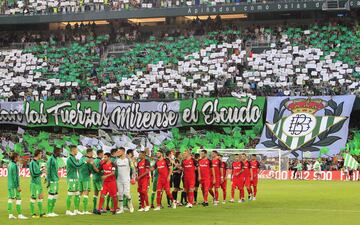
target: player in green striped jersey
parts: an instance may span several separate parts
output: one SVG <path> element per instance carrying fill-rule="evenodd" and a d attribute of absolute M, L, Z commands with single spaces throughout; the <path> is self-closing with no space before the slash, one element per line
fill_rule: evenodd
<path fill-rule="evenodd" d="M 37 218 L 42 217 L 44 216 L 43 209 L 43 191 L 41 181 L 41 176 L 44 172 L 44 168 L 41 168 L 39 160 L 41 160 L 42 156 L 42 151 L 40 150 L 36 150 L 34 154 L 34 157 L 29 166 L 31 178 L 30 189 L 31 196 L 30 201 L 30 209 L 32 217 L 33 218 Z M 35 212 L 35 204 L 37 201 L 39 211 L 39 215 L 38 216 Z"/>
<path fill-rule="evenodd" d="M 11 160 L 8 166 L 8 207 L 9 219 L 16 219 L 16 218 L 13 214 L 13 203 L 16 199 L 16 208 L 18 215 L 18 219 L 26 219 L 28 218 L 23 215 L 22 216 L 21 199 L 21 191 L 19 179 L 19 169 L 17 165 L 18 161 L 19 161 L 19 157 L 18 153 L 13 152 L 10 158 Z"/>
<path fill-rule="evenodd" d="M 93 198 L 93 212 L 94 214 L 97 210 L 97 203 L 100 191 L 101 191 L 103 182 L 101 177 L 102 175 L 101 171 L 97 172 L 99 173 L 94 173 L 93 176 L 94 195 Z M 100 163 L 104 155 L 104 151 L 102 150 L 98 150 L 96 159 L 94 160 L 94 164 L 97 169 L 100 170 Z"/>
<path fill-rule="evenodd" d="M 58 168 L 59 168 L 57 159 L 61 156 L 62 150 L 62 149 L 58 147 L 54 147 L 53 155 L 48 159 L 46 167 L 47 168 L 46 173 L 46 177 L 48 193 L 47 210 L 47 217 L 56 217 L 59 215 L 55 213 L 54 214 L 54 210 L 56 202 L 58 197 L 59 183 Z"/>

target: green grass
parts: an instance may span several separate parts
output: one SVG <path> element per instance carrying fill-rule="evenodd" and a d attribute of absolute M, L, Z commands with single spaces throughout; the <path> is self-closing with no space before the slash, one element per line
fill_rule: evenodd
<path fill-rule="evenodd" d="M 359 224 L 360 202 L 359 183 L 355 182 L 304 181 L 283 181 L 261 180 L 259 186 L 259 193 L 256 201 L 240 204 L 236 203 L 209 207 L 205 208 L 199 206 L 189 209 L 181 207 L 175 210 L 166 208 L 158 212 L 151 211 L 146 213 L 127 213 L 120 215 L 113 215 L 107 214 L 100 216 L 84 216 L 68 217 L 64 215 L 65 209 L 66 185 L 63 179 L 60 184 L 60 196 L 54 212 L 61 214 L 59 218 L 45 218 L 34 220 L 23 221 L 15 220 L 10 222 L 7 218 L 7 183 L 6 178 L 0 178 L 0 206 L 0 224 L 48 224 L 55 225 L 59 224 L 63 225 L 96 224 L 120 224 L 133 225 L 131 224 L 144 225 L 148 224 L 157 225 L 161 225 L 165 224 L 170 225 L 202 224 L 207 225 L 214 224 L 229 225 L 233 224 L 262 225 L 303 225 L 312 224 L 321 225 L 344 224 Z M 24 214 L 29 216 L 29 179 L 21 179 L 22 188 L 23 210 Z M 133 197 L 135 195 L 136 187 L 132 185 Z M 88 203 L 92 206 L 92 197 Z M 137 196 L 134 202 L 137 207 Z"/>

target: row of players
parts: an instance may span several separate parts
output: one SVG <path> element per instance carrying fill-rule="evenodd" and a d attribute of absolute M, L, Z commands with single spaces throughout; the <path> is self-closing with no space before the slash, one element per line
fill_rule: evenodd
<path fill-rule="evenodd" d="M 176 158 L 171 150 L 166 153 L 159 150 L 156 154 L 156 160 L 152 160 L 145 151 L 140 152 L 139 157 L 136 161 L 132 156 L 128 157 L 124 148 L 113 149 L 110 153 L 105 153 L 101 150 L 97 150 L 97 157 L 93 159 L 93 150 L 89 148 L 80 160 L 76 159 L 78 152 L 77 146 L 70 146 L 70 155 L 66 161 L 67 181 L 66 215 L 72 216 L 77 215 L 92 214 L 88 210 L 88 206 L 91 178 L 91 173 L 94 188 L 93 207 L 93 213 L 99 215 L 104 212 L 106 197 L 108 207 L 111 206 L 110 212 L 120 214 L 124 212 L 124 204 L 132 213 L 134 210 L 130 188 L 134 177 L 138 184 L 138 190 L 140 205 L 139 211 L 149 211 L 150 207 L 148 196 L 151 173 L 153 180 L 153 189 L 156 193 L 156 211 L 161 209 L 162 192 L 165 191 L 169 203 L 175 209 L 177 205 L 177 193 L 180 189 L 180 183 L 183 182 L 183 191 L 185 195 L 187 208 L 192 208 L 194 204 L 194 191 L 197 196 L 197 188 L 201 187 L 204 201 L 202 206 L 208 206 L 208 194 L 213 196 L 214 205 L 219 204 L 219 189 L 222 189 L 224 202 L 226 198 L 226 188 L 227 168 L 226 163 L 221 160 L 221 155 L 215 151 L 211 152 L 211 161 L 205 149 L 199 154 L 192 155 L 190 151 L 185 151 L 180 158 L 178 153 Z M 48 159 L 46 167 L 41 166 L 42 151 L 36 150 L 29 167 L 31 176 L 30 191 L 30 210 L 33 218 L 58 216 L 54 211 L 59 189 L 58 163 L 57 159 L 61 156 L 62 148 L 55 148 L 52 156 Z M 245 202 L 244 186 L 246 187 L 249 200 L 256 200 L 259 167 L 259 163 L 256 159 L 256 155 L 252 155 L 251 160 L 247 161 L 246 154 L 236 155 L 231 165 L 231 198 L 230 202 L 234 202 L 235 189 L 239 189 L 239 202 Z M 8 207 L 9 219 L 28 219 L 22 214 L 21 203 L 21 191 L 19 179 L 19 171 L 17 164 L 19 157 L 18 153 L 13 153 L 8 168 Z M 41 176 L 45 173 L 48 192 L 47 213 L 43 211 L 43 191 L 41 183 Z M 13 215 L 13 205 L 15 201 L 18 218 Z M 39 214 L 35 214 L 35 202 L 38 206 Z M 80 211 L 80 200 L 82 196 L 83 211 Z M 173 194 L 169 191 L 172 183 L 174 188 Z M 74 211 L 70 211 L 72 202 L 74 202 Z M 153 191 L 151 202 L 155 196 Z M 101 199 L 98 201 L 99 193 Z"/>

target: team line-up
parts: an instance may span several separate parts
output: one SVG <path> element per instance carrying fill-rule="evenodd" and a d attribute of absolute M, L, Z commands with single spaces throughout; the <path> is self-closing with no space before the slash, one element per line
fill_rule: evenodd
<path fill-rule="evenodd" d="M 212 151 L 210 160 L 206 150 L 202 150 L 199 154 L 192 154 L 189 150 L 183 153 L 171 151 L 157 151 L 155 159 L 148 156 L 149 151 L 140 151 L 139 156 L 136 160 L 132 151 L 125 152 L 125 148 L 112 149 L 110 153 L 106 153 L 102 150 L 98 150 L 95 160 L 93 149 L 87 149 L 86 154 L 79 159 L 75 158 L 78 152 L 77 146 L 70 146 L 70 156 L 66 160 L 67 180 L 66 215 L 70 216 L 94 214 L 100 215 L 108 210 L 114 214 L 124 213 L 124 208 L 134 213 L 130 188 L 137 180 L 140 206 L 138 211 L 146 212 L 153 208 L 156 212 L 162 208 L 161 202 L 163 190 L 165 191 L 169 207 L 175 208 L 182 203 L 177 201 L 177 194 L 181 189 L 179 184 L 183 183 L 182 201 L 186 208 L 192 208 L 197 200 L 197 191 L 200 187 L 205 201 L 201 204 L 205 207 L 209 205 L 208 194 L 212 196 L 214 205 L 219 205 L 219 188 L 223 193 L 223 205 L 226 201 L 227 171 L 231 171 L 231 198 L 230 202 L 234 202 L 235 190 L 239 190 L 239 203 L 245 201 L 244 186 L 248 193 L 248 200 L 256 200 L 259 168 L 260 165 L 254 154 L 249 161 L 246 154 L 236 154 L 229 170 L 226 163 L 222 161 L 222 156 L 216 151 Z M 39 150 L 35 151 L 33 158 L 29 166 L 31 178 L 30 187 L 30 212 L 32 218 L 47 217 L 58 217 L 54 210 L 58 198 L 59 182 L 58 170 L 59 168 L 57 159 L 62 155 L 62 148 L 54 148 L 54 152 L 47 162 L 46 167 L 39 164 L 44 154 Z M 29 219 L 22 214 L 21 201 L 21 189 L 19 179 L 19 170 L 17 163 L 20 157 L 17 153 L 13 153 L 10 158 L 11 160 L 8 166 L 8 207 L 9 219 Z M 45 174 L 48 192 L 47 211 L 43 210 L 43 191 L 40 177 Z M 93 199 L 93 213 L 88 211 L 89 195 L 91 183 L 91 174 L 94 192 Z M 151 205 L 150 206 L 148 195 L 151 177 L 152 183 Z M 14 202 L 16 204 L 17 218 L 13 213 Z M 82 196 L 83 210 L 79 210 Z M 38 207 L 38 215 L 35 211 L 36 202 Z M 153 205 L 156 192 L 156 207 Z M 71 211 L 72 201 L 74 205 L 74 211 Z M 170 191 L 173 186 L 172 194 Z"/>

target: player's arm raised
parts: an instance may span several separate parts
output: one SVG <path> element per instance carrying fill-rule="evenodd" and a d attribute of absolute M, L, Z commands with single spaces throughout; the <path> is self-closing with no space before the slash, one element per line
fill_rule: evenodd
<path fill-rule="evenodd" d="M 75 161 L 70 157 L 70 162 L 73 167 L 79 168 L 85 163 L 81 161 L 79 163 Z M 86 162 L 89 161 L 88 159 Z"/>

